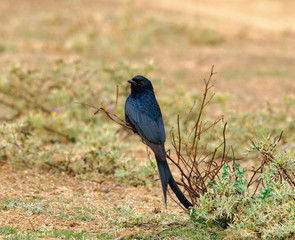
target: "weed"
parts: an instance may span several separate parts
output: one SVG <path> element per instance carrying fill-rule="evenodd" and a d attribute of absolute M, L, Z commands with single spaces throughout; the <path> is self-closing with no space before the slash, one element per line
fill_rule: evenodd
<path fill-rule="evenodd" d="M 276 238 L 287 238 L 293 236 L 294 232 L 294 221 L 295 211 L 293 204 L 295 197 L 294 188 L 286 175 L 284 178 L 278 163 L 283 160 L 293 166 L 294 160 L 286 154 L 280 154 L 279 160 L 275 160 L 266 166 L 259 178 L 258 184 L 263 181 L 263 185 L 257 193 L 256 190 L 249 191 L 249 181 L 245 176 L 248 170 L 244 169 L 241 170 L 239 164 L 233 164 L 231 168 L 227 165 L 224 166 L 221 178 L 215 181 L 206 193 L 200 197 L 195 210 L 191 210 L 190 215 L 196 226 L 200 224 L 206 226 L 218 225 L 226 229 L 229 234 L 236 237 L 247 238 L 261 238 L 265 239 Z M 268 142 L 268 146 L 264 140 L 264 147 L 271 148 L 274 153 L 277 142 Z M 285 168 L 286 172 L 289 172 L 290 168 Z"/>

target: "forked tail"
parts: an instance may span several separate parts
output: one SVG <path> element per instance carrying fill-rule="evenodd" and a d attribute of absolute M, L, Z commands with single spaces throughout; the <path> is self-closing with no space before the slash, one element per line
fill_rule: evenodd
<path fill-rule="evenodd" d="M 190 202 L 184 195 L 179 188 L 173 177 L 168 164 L 166 160 L 160 160 L 156 155 L 156 159 L 159 172 L 161 181 L 162 188 L 164 196 L 165 206 L 167 206 L 167 187 L 169 183 L 169 185 L 176 196 L 183 206 L 187 209 L 191 206 L 193 206 Z"/>

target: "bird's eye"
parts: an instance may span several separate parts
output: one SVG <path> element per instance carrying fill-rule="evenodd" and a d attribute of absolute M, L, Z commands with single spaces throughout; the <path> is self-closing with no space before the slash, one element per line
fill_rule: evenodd
<path fill-rule="evenodd" d="M 143 80 L 139 79 L 135 79 L 136 83 L 141 85 L 143 82 Z"/>

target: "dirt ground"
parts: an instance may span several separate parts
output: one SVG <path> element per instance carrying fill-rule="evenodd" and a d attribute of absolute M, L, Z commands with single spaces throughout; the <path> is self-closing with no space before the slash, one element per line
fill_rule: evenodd
<path fill-rule="evenodd" d="M 44 21 L 50 19 L 51 14 L 65 13 L 65 19 L 72 10 L 72 17 L 84 17 L 90 15 L 98 19 L 102 16 L 118 12 L 133 3 L 135 12 L 135 18 L 140 18 L 142 12 L 170 24 L 182 24 L 212 29 L 224 39 L 221 45 L 193 45 L 188 48 L 176 42 L 171 41 L 165 47 L 165 42 L 151 47 L 141 47 L 141 56 L 135 60 L 139 65 L 150 59 L 157 66 L 156 70 L 152 73 L 152 77 L 160 76 L 168 84 L 169 88 L 164 87 L 156 91 L 163 93 L 182 84 L 188 87 L 191 92 L 201 92 L 202 79 L 208 76 L 211 65 L 215 65 L 218 80 L 215 85 L 219 92 L 230 95 L 229 103 L 233 111 L 240 112 L 252 110 L 256 111 L 266 106 L 267 101 L 279 106 L 284 95 L 295 97 L 295 51 L 295 1 L 261 0 L 257 1 L 241 0 L 206 0 L 196 1 L 192 0 L 180 1 L 157 0 L 147 1 L 96 1 L 92 0 L 82 1 L 60 1 L 56 2 L 48 1 L 1 1 L 0 8 L 0 20 L 5 18 L 6 24 L 0 27 L 2 36 L 16 46 L 15 52 L 3 52 L 0 56 L 0 64 L 5 65 L 8 61 L 22 62 L 29 66 L 49 64 L 51 60 L 61 57 L 68 59 L 82 58 L 86 60 L 89 55 L 74 53 L 69 50 L 59 49 L 58 43 L 47 39 L 42 41 L 31 38 L 24 38 L 21 32 L 23 27 L 27 27 L 30 31 L 34 33 L 34 24 L 30 25 L 30 21 L 34 19 L 34 13 L 44 15 Z M 155 214 L 159 211 L 165 211 L 178 214 L 183 219 L 188 218 L 180 208 L 169 200 L 167 211 L 162 201 L 162 194 L 160 188 L 133 187 L 116 183 L 111 177 L 103 182 L 79 179 L 66 175 L 49 172 L 41 172 L 30 169 L 17 169 L 7 164 L 0 167 L 0 198 L 30 200 L 39 199 L 42 206 L 48 201 L 55 204 L 56 208 L 49 211 L 72 211 L 65 202 L 57 199 L 62 198 L 75 202 L 71 206 L 90 206 L 96 208 L 112 209 L 114 205 L 127 202 L 140 213 Z M 111 226 L 103 226 L 99 220 L 88 222 L 81 220 L 69 220 L 57 217 L 53 214 L 36 214 L 32 211 L 25 212 L 20 208 L 14 207 L 0 214 L 0 225 L 6 225 L 25 230 L 33 230 L 41 227 L 52 229 L 56 226 L 67 229 L 111 232 Z M 108 59 L 118 58 L 123 60 L 132 61 L 132 57 L 125 56 L 119 52 L 117 56 L 113 55 L 107 56 Z M 11 27 L 18 29 L 19 33 L 8 31 Z M 152 235 L 154 229 L 143 230 Z M 126 236 L 134 234 L 130 231 Z M 93 53 L 95 57 L 100 53 Z"/>
<path fill-rule="evenodd" d="M 123 228 L 127 230 L 116 232 L 111 222 L 119 219 L 124 220 L 124 217 L 115 215 L 115 211 L 109 216 L 103 216 L 107 209 L 113 210 L 114 206 L 127 205 L 132 209 L 136 209 L 136 214 L 145 214 L 147 219 L 149 215 L 155 220 L 159 214 L 164 211 L 170 212 L 178 215 L 178 219 L 187 219 L 186 214 L 174 203 L 171 200 L 166 210 L 161 198 L 162 193 L 160 188 L 132 187 L 114 182 L 112 178 L 99 182 L 89 180 L 73 178 L 65 174 L 58 174 L 51 172 L 40 172 L 28 169 L 22 170 L 17 169 L 6 164 L 0 167 L 0 190 L 2 198 L 2 205 L 5 205 L 5 199 L 9 200 L 10 204 L 6 205 L 6 211 L 3 211 L 0 216 L 0 226 L 8 226 L 19 229 L 26 230 L 45 229 L 50 231 L 56 228 L 68 230 L 96 232 L 97 233 L 114 233 L 119 236 L 123 235 L 126 237 L 141 233 L 154 234 L 153 225 L 158 223 L 148 223 L 150 227 L 143 229 L 135 229 L 131 226 Z M 87 221 L 81 217 L 75 215 L 77 210 L 85 208 L 96 209 L 99 211 L 94 213 L 97 220 Z M 76 218 L 62 217 L 59 213 L 64 212 L 71 216 L 76 216 Z M 47 203 L 50 203 L 51 209 L 46 208 Z M 42 211 L 46 209 L 43 214 L 37 213 L 38 211 Z M 12 200 L 17 199 L 17 204 Z M 97 215 L 102 215 L 101 217 L 97 217 Z"/>

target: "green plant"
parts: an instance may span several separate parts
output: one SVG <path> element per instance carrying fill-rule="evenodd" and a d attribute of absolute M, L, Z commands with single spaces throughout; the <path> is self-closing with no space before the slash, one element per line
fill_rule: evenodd
<path fill-rule="evenodd" d="M 277 154 L 278 139 L 272 141 L 268 137 L 251 147 L 261 152 L 265 149 L 263 157 L 272 156 L 271 162 L 266 163 L 264 159 L 259 167 L 258 167 L 250 174 L 249 170 L 244 169 L 240 170 L 239 164 L 225 165 L 220 179 L 215 180 L 207 192 L 200 197 L 195 208 L 190 211 L 190 217 L 197 226 L 199 224 L 207 226 L 218 225 L 223 227 L 231 235 L 235 237 L 248 238 L 258 238 L 269 239 L 277 238 L 281 239 L 286 238 L 291 238 L 295 232 L 295 208 L 294 204 L 295 194 L 292 174 L 294 173 L 294 158 L 285 153 L 281 153 Z M 256 179 L 257 185 L 253 188 L 253 179 Z M 257 190 L 261 182 L 263 186 Z M 280 163 L 285 162 L 284 168 Z M 245 174 L 248 174 L 248 181 Z"/>

